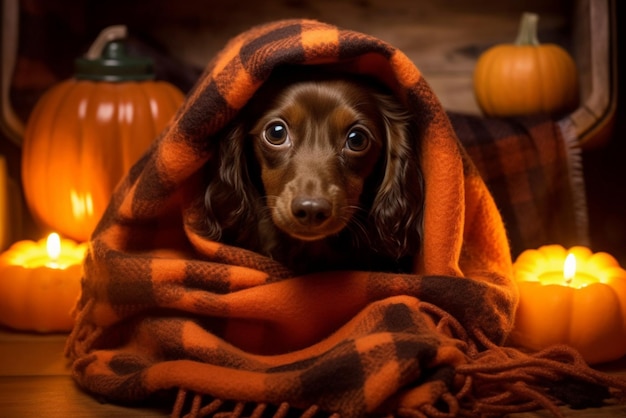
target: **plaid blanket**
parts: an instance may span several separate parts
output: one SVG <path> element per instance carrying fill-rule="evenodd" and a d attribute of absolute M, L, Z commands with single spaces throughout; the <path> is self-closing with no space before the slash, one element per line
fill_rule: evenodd
<path fill-rule="evenodd" d="M 487 415 L 543 407 L 557 410 L 558 396 L 544 389 L 571 379 L 593 387 L 625 389 L 625 385 L 587 368 L 577 355 L 563 347 L 530 356 L 501 346 L 512 326 L 518 296 L 512 280 L 510 252 L 503 224 L 490 193 L 459 142 L 442 107 L 416 67 L 400 50 L 372 37 L 310 20 L 287 20 L 255 27 L 233 39 L 210 63 L 175 118 L 119 186 L 90 241 L 81 295 L 75 310 L 76 323 L 66 345 L 74 379 L 88 392 L 110 402 L 133 403 L 156 397 L 170 400 L 174 416 L 210 416 L 229 411 L 230 416 L 331 416 L 356 417 L 368 415 L 430 416 Z M 424 240 L 413 274 L 356 271 L 326 272 L 295 277 L 285 267 L 258 254 L 205 239 L 193 229 L 201 215 L 196 202 L 202 198 L 203 166 L 214 163 L 208 145 L 277 67 L 281 65 L 334 65 L 343 70 L 375 76 L 389 86 L 419 122 L 420 159 L 425 183 Z"/>
<path fill-rule="evenodd" d="M 570 135 L 565 127 L 544 116 L 531 116 L 511 118 L 488 118 L 452 112 L 448 112 L 453 128 L 493 196 L 505 224 L 513 258 L 528 248 L 537 248 L 543 245 L 558 243 L 566 247 L 589 244 L 586 201 L 580 150 L 576 143 L 577 137 Z"/>

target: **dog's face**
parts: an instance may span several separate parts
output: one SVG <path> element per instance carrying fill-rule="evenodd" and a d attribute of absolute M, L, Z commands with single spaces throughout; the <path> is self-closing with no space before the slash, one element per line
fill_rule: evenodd
<path fill-rule="evenodd" d="M 206 219 L 201 232 L 208 237 L 268 255 L 299 271 L 341 268 L 394 268 L 399 260 L 414 256 L 419 250 L 421 240 L 422 182 L 418 160 L 419 151 L 412 118 L 389 92 L 373 80 L 349 75 L 323 77 L 308 72 L 304 78 L 300 72 L 296 79 L 280 75 L 267 81 L 216 140 L 215 158 L 207 167 L 208 184 L 204 196 Z"/>
<path fill-rule="evenodd" d="M 293 85 L 281 91 L 271 102 L 251 131 L 254 145 L 254 152 L 261 169 L 261 176 L 272 220 L 278 228 L 295 238 L 306 241 L 318 240 L 337 233 L 345 227 L 360 206 L 360 199 L 366 179 L 371 175 L 385 147 L 386 137 L 385 122 L 376 98 L 370 91 L 348 82 L 336 81 L 316 82 L 304 82 Z"/>

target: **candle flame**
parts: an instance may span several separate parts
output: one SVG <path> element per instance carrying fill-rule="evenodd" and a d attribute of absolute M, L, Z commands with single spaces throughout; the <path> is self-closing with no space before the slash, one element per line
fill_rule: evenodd
<path fill-rule="evenodd" d="M 51 233 L 47 238 L 46 245 L 46 249 L 49 257 L 53 260 L 57 260 L 60 256 L 61 248 L 60 237 L 58 233 Z"/>
<path fill-rule="evenodd" d="M 567 256 L 564 262 L 563 273 L 565 281 L 568 285 L 570 283 L 576 274 L 576 258 L 574 254 L 570 252 Z"/>

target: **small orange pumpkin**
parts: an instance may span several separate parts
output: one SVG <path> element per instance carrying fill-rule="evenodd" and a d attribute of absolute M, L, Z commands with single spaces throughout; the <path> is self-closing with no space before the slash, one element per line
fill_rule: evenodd
<path fill-rule="evenodd" d="M 520 301 L 516 316 L 514 329 L 510 338 L 512 343 L 535 350 L 539 350 L 555 344 L 565 344 L 577 349 L 588 363 L 595 364 L 619 359 L 626 354 L 626 272 L 611 255 L 603 252 L 593 253 L 586 247 L 577 246 L 567 250 L 559 245 L 545 245 L 536 250 L 523 251 L 514 263 L 514 274 L 520 293 Z M 570 286 L 562 279 L 554 283 L 555 274 L 562 274 L 565 257 L 570 253 L 575 255 L 579 284 Z"/>
<path fill-rule="evenodd" d="M 149 145 L 164 128 L 184 99 L 182 92 L 168 82 L 154 81 L 150 60 L 127 57 L 123 42 L 116 40 L 107 43 L 101 57 L 93 59 L 77 59 L 77 74 L 73 78 L 60 83 L 44 94 L 35 107 L 28 121 L 23 144 L 22 161 L 22 180 L 27 203 L 35 219 L 44 225 L 78 241 L 87 240 L 103 212 L 117 183 L 145 151 Z"/>
<path fill-rule="evenodd" d="M 38 241 L 20 241 L 14 244 L 5 252 L 0 255 L 0 323 L 18 330 L 44 332 L 64 332 L 72 330 L 73 322 L 71 312 L 80 293 L 82 270 L 82 263 L 86 250 L 87 243 L 78 244 L 73 241 L 65 239 L 60 240 L 59 245 L 63 259 L 71 264 L 67 266 L 52 267 L 44 265 L 49 259 L 46 251 L 46 239 Z"/>
<path fill-rule="evenodd" d="M 474 71 L 473 82 L 475 97 L 480 108 L 486 116 L 503 117 L 543 113 L 558 117 L 576 109 L 579 101 L 578 71 L 572 58 L 563 48 L 554 44 L 540 44 L 537 38 L 537 27 L 538 15 L 531 13 L 523 13 L 518 35 L 514 44 L 501 44 L 491 47 L 479 57 Z"/>

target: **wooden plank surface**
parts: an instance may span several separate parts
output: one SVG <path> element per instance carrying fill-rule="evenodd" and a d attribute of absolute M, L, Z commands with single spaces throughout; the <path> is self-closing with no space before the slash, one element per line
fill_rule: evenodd
<path fill-rule="evenodd" d="M 558 2 L 527 0 L 523 2 L 504 2 L 496 0 L 450 0 L 442 2 L 403 0 L 338 1 L 334 0 L 293 0 L 281 2 L 248 2 L 244 0 L 214 1 L 210 13 L 205 13 L 206 9 L 202 2 L 168 3 L 163 5 L 163 14 L 167 19 L 146 22 L 143 12 L 127 11 L 131 24 L 135 15 L 139 25 L 164 47 L 168 55 L 183 63 L 203 68 L 226 43 L 231 37 L 254 25 L 278 19 L 300 17 L 311 18 L 368 34 L 386 41 L 403 51 L 418 66 L 446 109 L 473 114 L 481 114 L 473 94 L 472 80 L 474 67 L 479 54 L 489 47 L 501 43 L 512 43 L 516 37 L 522 12 L 531 10 L 541 14 L 539 37 L 542 42 L 566 43 L 568 19 L 559 9 Z M 195 25 L 188 25 L 189 19 L 194 19 Z M 238 3 L 244 7 L 232 7 Z"/>
<path fill-rule="evenodd" d="M 67 334 L 42 335 L 16 332 L 4 329 L 0 333 L 0 418 L 25 417 L 79 418 L 142 417 L 163 417 L 169 415 L 169 410 L 145 407 L 141 408 L 127 407 L 103 403 L 82 391 L 72 380 L 67 362 L 63 354 Z"/>
<path fill-rule="evenodd" d="M 14 332 L 4 329 L 0 333 L 0 418 L 42 417 L 53 418 L 101 418 L 118 417 L 122 418 L 149 417 L 167 417 L 171 411 L 167 408 L 145 407 L 130 407 L 101 403 L 95 398 L 83 392 L 73 381 L 63 355 L 66 335 L 62 334 L 52 335 L 40 335 Z M 602 408 L 573 411 L 568 408 L 563 408 L 565 417 L 580 418 L 599 418 L 626 417 L 626 404 L 606 406 Z M 626 359 L 606 367 L 605 371 L 626 376 Z M 544 411 L 513 414 L 509 418 L 539 418 L 552 416 Z"/>
<path fill-rule="evenodd" d="M 64 375 L 62 376 L 20 376 L 0 377 L 0 416 L 4 418 L 16 417 L 77 418 L 103 418 L 120 417 L 124 418 L 155 417 L 169 416 L 169 411 L 149 408 L 136 408 L 113 405 L 99 402 L 94 398 L 85 394 L 75 385 L 70 376 Z"/>

